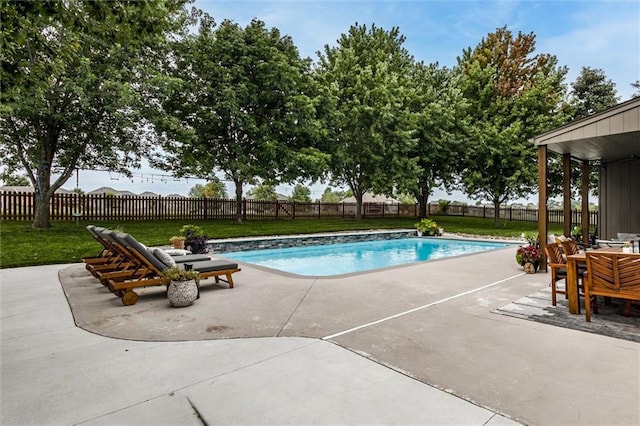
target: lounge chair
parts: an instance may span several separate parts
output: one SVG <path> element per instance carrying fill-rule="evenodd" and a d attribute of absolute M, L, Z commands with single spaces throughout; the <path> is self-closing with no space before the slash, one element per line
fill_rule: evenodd
<path fill-rule="evenodd" d="M 133 290 L 135 288 L 153 286 L 168 285 L 167 281 L 161 274 L 163 270 L 174 265 L 165 263 L 130 235 L 125 233 L 117 233 L 114 238 L 121 244 L 139 264 L 134 274 L 130 277 L 123 279 L 121 275 L 108 280 L 108 288 L 121 298 L 124 305 L 132 305 L 137 302 L 138 296 Z M 206 261 L 197 261 L 190 264 L 193 270 L 199 273 L 201 279 L 214 277 L 216 283 L 222 280 L 228 284 L 230 289 L 234 287 L 232 274 L 240 271 L 238 264 L 219 260 L 210 260 Z M 184 268 L 184 263 L 178 263 L 177 267 Z M 226 279 L 221 278 L 223 275 Z"/>
<path fill-rule="evenodd" d="M 87 263 L 86 267 L 96 278 L 100 279 L 103 284 L 107 285 L 107 281 L 112 278 L 120 276 L 125 277 L 132 276 L 131 272 L 137 269 L 140 265 L 136 258 L 115 238 L 116 232 L 110 229 L 95 227 L 87 227 L 97 241 L 104 246 L 103 253 L 109 253 L 101 257 L 102 261 L 95 259 Z M 210 256 L 199 254 L 187 254 L 189 255 L 172 256 L 170 263 L 180 263 L 210 260 Z M 154 248 L 157 255 L 163 255 L 164 252 L 159 248 Z"/>
<path fill-rule="evenodd" d="M 99 233 L 95 230 L 97 229 L 101 231 L 105 228 L 99 228 L 89 224 L 86 228 L 91 234 L 95 240 L 103 246 L 101 251 L 97 256 L 86 257 L 82 259 L 84 263 L 88 265 L 93 264 L 102 264 L 107 263 L 112 261 L 114 256 L 117 256 L 117 253 L 113 253 L 110 247 L 106 246 L 101 239 Z"/>

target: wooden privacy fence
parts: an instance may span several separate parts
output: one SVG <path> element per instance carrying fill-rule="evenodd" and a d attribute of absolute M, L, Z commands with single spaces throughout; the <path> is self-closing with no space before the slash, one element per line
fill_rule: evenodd
<path fill-rule="evenodd" d="M 430 205 L 429 214 L 435 214 L 457 216 L 467 216 L 487 218 L 494 218 L 494 208 L 489 206 L 448 205 L 446 211 L 442 212 L 439 205 Z M 501 220 L 512 221 L 527 221 L 538 222 L 538 208 L 504 207 L 500 209 L 499 215 Z M 561 224 L 564 222 L 564 215 L 562 209 L 548 209 L 547 212 L 548 223 Z M 580 226 L 582 222 L 581 210 L 571 210 L 571 226 Z M 598 211 L 589 211 L 589 222 L 590 226 L 598 227 Z"/>
<path fill-rule="evenodd" d="M 54 194 L 50 203 L 50 219 L 55 220 L 73 220 L 77 219 L 101 221 L 108 220 L 188 220 L 233 219 L 236 213 L 236 201 L 228 199 L 151 196 L 137 196 L 101 194 L 86 195 L 74 194 Z M 355 217 L 356 203 L 301 203 L 285 201 L 263 201 L 242 199 L 242 214 L 244 219 L 284 219 L 307 218 L 342 218 Z M 2 220 L 33 220 L 35 209 L 35 194 L 31 192 L 12 192 L 2 191 L 0 195 L 0 212 Z M 417 206 L 412 204 L 403 204 L 365 203 L 362 207 L 362 217 L 417 217 Z"/>
<path fill-rule="evenodd" d="M 152 196 L 139 196 L 100 194 L 87 195 L 73 194 L 53 194 L 50 205 L 50 219 L 55 220 L 74 220 L 78 219 L 99 221 L 116 220 L 189 220 L 234 219 L 236 211 L 236 200 L 225 199 Z M 355 218 L 356 203 L 302 203 L 286 201 L 263 201 L 244 199 L 242 203 L 242 214 L 244 219 L 344 218 Z M 0 217 L 4 220 L 33 220 L 34 216 L 35 196 L 34 192 L 17 192 L 1 191 L 0 196 Z M 416 204 L 382 203 L 364 203 L 362 207 L 362 217 L 401 217 L 414 218 L 418 216 L 420 210 Z M 438 205 L 430 204 L 428 214 L 493 218 L 493 208 L 480 206 L 451 205 L 443 212 Z M 538 209 L 506 207 L 500 209 L 500 220 L 515 221 L 538 221 Z M 563 223 L 563 215 L 562 210 L 548 210 L 549 223 Z M 572 225 L 580 225 L 581 216 L 579 210 L 572 212 Z M 597 226 L 598 221 L 598 212 L 590 212 L 590 225 Z"/>

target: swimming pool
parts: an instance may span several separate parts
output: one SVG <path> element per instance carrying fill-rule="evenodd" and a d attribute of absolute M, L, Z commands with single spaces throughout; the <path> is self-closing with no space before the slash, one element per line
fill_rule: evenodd
<path fill-rule="evenodd" d="M 375 269 L 449 257 L 512 246 L 508 243 L 487 242 L 433 238 L 404 238 L 388 240 L 335 244 L 233 252 L 225 252 L 223 256 L 237 261 L 266 267 L 304 276 L 327 276 L 366 271 Z"/>

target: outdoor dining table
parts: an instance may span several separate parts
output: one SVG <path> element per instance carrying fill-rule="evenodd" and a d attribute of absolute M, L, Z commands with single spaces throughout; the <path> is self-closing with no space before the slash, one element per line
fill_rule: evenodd
<path fill-rule="evenodd" d="M 567 267 L 567 287 L 568 309 L 571 314 L 578 314 L 579 312 L 578 275 L 578 265 L 582 264 L 586 265 L 586 256 L 585 251 L 577 254 L 569 255 L 566 257 Z M 593 251 L 615 253 L 619 253 L 623 250 L 620 248 L 615 248 L 608 247 L 604 248 L 598 248 Z"/>

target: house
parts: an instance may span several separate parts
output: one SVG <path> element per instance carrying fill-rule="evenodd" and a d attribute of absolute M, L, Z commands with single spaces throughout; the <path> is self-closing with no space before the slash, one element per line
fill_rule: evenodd
<path fill-rule="evenodd" d="M 362 199 L 363 204 L 366 203 L 372 203 L 393 204 L 398 204 L 399 202 L 398 200 L 382 195 L 377 195 L 370 192 L 364 192 Z M 344 203 L 356 203 L 356 198 L 353 196 L 345 198 L 340 202 Z"/>
<path fill-rule="evenodd" d="M 23 193 L 33 193 L 35 189 L 31 186 L 0 186 L 0 192 Z M 68 194 L 73 193 L 73 191 L 62 188 L 60 188 L 54 192 L 60 194 Z"/>
<path fill-rule="evenodd" d="M 110 187 L 102 187 L 97 189 L 96 189 L 87 193 L 87 195 L 95 195 L 110 194 L 120 196 L 135 196 L 136 194 L 130 191 L 121 191 L 114 189 Z"/>

